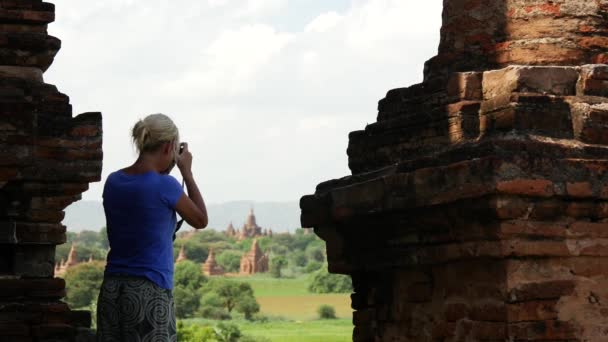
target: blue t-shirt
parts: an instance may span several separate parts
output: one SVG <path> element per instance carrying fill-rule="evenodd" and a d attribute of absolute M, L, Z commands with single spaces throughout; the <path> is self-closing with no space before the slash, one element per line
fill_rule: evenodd
<path fill-rule="evenodd" d="M 173 243 L 172 239 L 176 225 L 175 205 L 183 193 L 182 187 L 174 177 L 157 173 L 153 171 L 142 174 L 130 175 L 120 170 L 110 174 L 105 183 L 103 194 L 103 199 L 110 250 L 107 257 L 106 274 L 125 274 L 145 277 L 165 289 L 173 289 Z"/>

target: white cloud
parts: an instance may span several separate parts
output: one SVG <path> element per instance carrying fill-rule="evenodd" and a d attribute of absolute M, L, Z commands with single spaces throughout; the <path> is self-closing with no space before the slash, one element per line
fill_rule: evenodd
<path fill-rule="evenodd" d="M 323 13 L 317 17 L 306 26 L 304 30 L 306 32 L 313 32 L 322 33 L 334 27 L 341 21 L 343 17 L 337 13 L 332 11 L 332 12 Z"/>
<path fill-rule="evenodd" d="M 439 32 L 441 5 L 441 1 L 430 1 L 426 3 L 426 13 L 420 11 L 408 1 L 398 0 L 370 0 L 366 1 L 357 1 L 345 20 L 346 43 L 357 50 L 366 50 L 387 44 L 396 51 L 415 50 L 415 46 L 399 47 L 391 44 L 395 44 L 420 40 L 433 35 L 438 36 Z M 437 14 L 429 17 L 429 12 Z"/>
<path fill-rule="evenodd" d="M 207 97 L 224 97 L 250 90 L 256 76 L 293 38 L 292 34 L 278 32 L 268 25 L 256 24 L 243 26 L 237 29 L 229 30 L 224 30 L 218 33 L 217 37 L 199 52 L 193 63 L 179 76 L 165 83 L 165 91 L 178 97 L 203 94 Z M 184 88 L 192 90 L 184 92 Z"/>
<path fill-rule="evenodd" d="M 284 47 L 293 38 L 292 34 L 276 32 L 273 28 L 267 25 L 256 24 L 242 27 L 236 30 L 228 30 L 221 32 L 218 38 L 212 42 L 206 50 L 207 55 L 209 56 L 211 68 L 228 69 L 232 70 L 239 79 L 246 78 L 266 63 Z"/>
<path fill-rule="evenodd" d="M 207 0 L 207 3 L 210 8 L 215 8 L 226 7 L 237 17 L 247 17 L 265 15 L 276 12 L 283 8 L 287 4 L 287 0 Z"/>
<path fill-rule="evenodd" d="M 195 154 L 194 170 L 209 203 L 243 199 L 270 200 L 296 200 L 303 194 L 313 192 L 317 182 L 349 174 L 345 152 L 349 132 L 375 121 L 377 101 L 391 88 L 406 86 L 421 80 L 423 62 L 434 54 L 438 43 L 442 1 L 430 0 L 422 3 L 402 0 L 352 0 L 348 8 L 334 8 L 324 0 L 297 0 L 319 9 L 311 18 L 303 18 L 294 2 L 283 0 L 182 0 L 179 6 L 168 0 L 112 0 L 90 3 L 80 0 L 56 0 L 58 21 L 50 26 L 50 32 L 63 40 L 63 48 L 45 78 L 71 97 L 76 113 L 100 109 L 104 118 L 104 175 L 131 162 L 134 158 L 127 133 L 134 121 L 148 113 L 163 112 L 172 115 Z M 298 18 L 301 26 L 284 30 L 277 22 Z M 98 182 L 84 197 L 97 200 L 102 188 Z"/>

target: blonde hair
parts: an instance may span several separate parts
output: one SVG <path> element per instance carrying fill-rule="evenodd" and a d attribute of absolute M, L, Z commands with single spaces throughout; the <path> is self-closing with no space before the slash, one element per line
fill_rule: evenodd
<path fill-rule="evenodd" d="M 164 143 L 173 141 L 175 142 L 174 146 L 175 152 L 179 152 L 179 132 L 177 127 L 174 123 L 168 116 L 158 113 L 160 114 L 151 114 L 140 120 L 135 124 L 132 130 L 132 136 L 133 142 L 140 153 L 154 151 L 160 147 Z"/>

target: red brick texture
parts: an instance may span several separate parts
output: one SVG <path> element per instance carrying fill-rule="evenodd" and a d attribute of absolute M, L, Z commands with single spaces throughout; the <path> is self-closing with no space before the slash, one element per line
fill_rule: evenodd
<path fill-rule="evenodd" d="M 66 206 L 80 199 L 80 194 L 87 189 L 89 182 L 100 181 L 102 158 L 101 113 L 86 113 L 73 117 L 68 96 L 59 92 L 55 86 L 44 83 L 42 74 L 49 67 L 60 46 L 60 40 L 47 34 L 47 25 L 54 20 L 54 5 L 37 0 L 0 0 L 0 336 L 9 341 L 86 341 L 91 338 L 90 325 L 90 313 L 72 311 L 60 299 L 65 296 L 65 281 L 54 277 L 55 246 L 65 242 L 66 227 L 61 224 Z"/>
<path fill-rule="evenodd" d="M 606 36 L 608 1 L 445 0 L 439 54 L 427 63 L 424 83 L 390 91 L 379 103 L 377 121 L 349 135 L 348 157 L 352 175 L 319 184 L 314 195 L 305 196 L 300 200 L 302 226 L 315 228 L 315 232 L 326 241 L 330 271 L 353 276 L 354 341 L 608 341 L 608 145 L 608 65 L 592 63 L 608 63 Z"/>

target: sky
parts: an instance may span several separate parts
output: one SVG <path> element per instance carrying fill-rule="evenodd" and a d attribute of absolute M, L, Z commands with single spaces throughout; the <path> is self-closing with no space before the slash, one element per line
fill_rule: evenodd
<path fill-rule="evenodd" d="M 101 182 L 91 184 L 90 190 L 83 194 L 84 200 L 100 200 L 103 183 L 109 173 L 132 164 L 137 155 L 130 139 L 130 130 L 137 120 L 153 113 L 165 113 L 174 120 L 194 156 L 193 171 L 204 198 L 209 204 L 239 200 L 268 201 L 297 201 L 301 196 L 313 193 L 318 182 L 350 175 L 347 163 L 348 133 L 376 121 L 378 102 L 389 89 L 412 85 L 422 80 L 423 63 L 437 53 L 441 20 L 441 0 L 145 0 L 105 0 L 101 1 L 51 0 L 56 6 L 56 22 L 49 26 L 49 34 L 62 39 L 62 47 L 44 80 L 55 85 L 71 99 L 75 114 L 99 110 L 103 116 L 104 162 Z M 178 170 L 172 174 L 181 180 Z"/>

